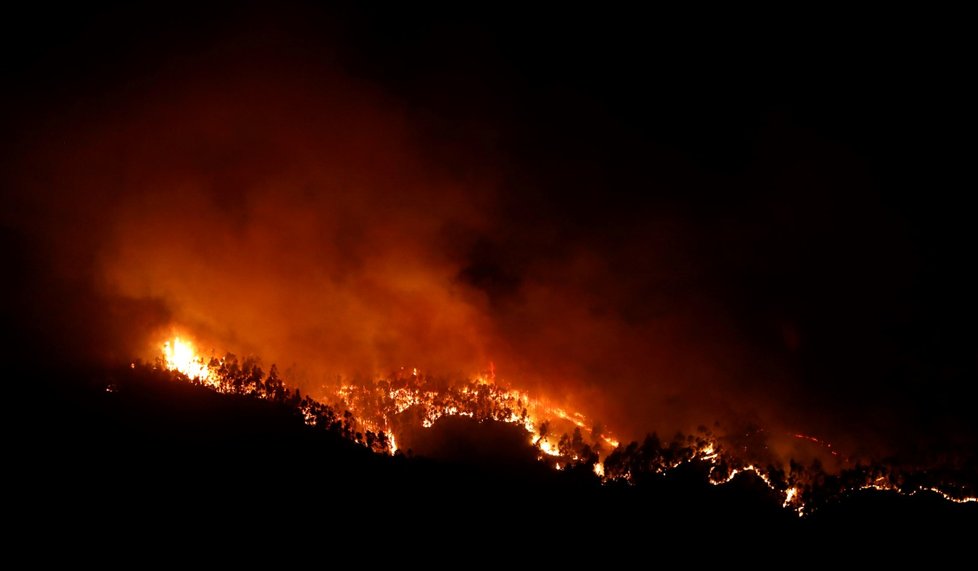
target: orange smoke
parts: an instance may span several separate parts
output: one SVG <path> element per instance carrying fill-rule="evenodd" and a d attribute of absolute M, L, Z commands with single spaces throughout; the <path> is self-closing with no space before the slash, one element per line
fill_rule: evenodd
<path fill-rule="evenodd" d="M 503 154 L 459 152 L 449 165 L 439 161 L 454 142 L 434 138 L 424 117 L 371 85 L 351 79 L 331 66 L 288 53 L 271 56 L 233 49 L 162 67 L 112 91 L 83 94 L 21 146 L 22 173 L 7 222 L 36 234 L 56 287 L 51 295 L 65 305 L 42 328 L 54 331 L 75 320 L 70 338 L 106 349 L 98 358 L 155 357 L 158 340 L 178 331 L 192 332 L 200 353 L 231 351 L 277 363 L 305 393 L 324 395 L 349 379 L 372 378 L 415 366 L 433 377 L 467 379 L 493 361 L 500 379 L 569 410 L 581 410 L 627 440 L 654 430 L 666 433 L 745 418 L 774 432 L 824 433 L 797 415 L 808 403 L 786 402 L 797 393 L 784 363 L 755 350 L 739 331 L 721 299 L 711 294 L 708 268 L 689 253 L 697 232 L 669 210 L 636 220 L 624 218 L 612 237 L 568 226 L 556 205 L 534 199 L 531 183 L 507 175 Z"/>
<path fill-rule="evenodd" d="M 502 379 L 597 419 L 610 419 L 616 433 L 636 437 L 648 430 L 672 431 L 771 408 L 755 393 L 732 394 L 744 377 L 744 350 L 721 313 L 702 301 L 670 294 L 651 297 L 620 278 L 622 261 L 630 258 L 645 274 L 659 272 L 663 285 L 677 278 L 672 243 L 686 232 L 673 226 L 655 226 L 661 251 L 623 249 L 612 258 L 580 241 L 561 241 L 545 211 L 538 222 L 502 218 L 501 195 L 492 158 L 471 157 L 466 173 L 450 172 L 431 160 L 423 123 L 376 90 L 329 69 L 213 56 L 186 68 L 167 70 L 52 129 L 72 135 L 68 146 L 49 146 L 46 138 L 26 147 L 25 160 L 37 167 L 54 165 L 56 183 L 42 184 L 24 201 L 58 204 L 27 223 L 50 229 L 52 265 L 97 292 L 84 321 L 105 320 L 113 357 L 155 356 L 158 340 L 176 330 L 192 331 L 201 353 L 230 350 L 276 363 L 305 391 L 320 394 L 335 389 L 341 379 L 373 378 L 404 367 L 418 367 L 434 377 L 467 378 L 493 361 Z M 522 243 L 533 247 L 509 260 L 492 260 L 494 243 L 519 253 Z M 631 306 L 639 300 L 662 317 L 630 316 Z"/>
<path fill-rule="evenodd" d="M 442 244 L 455 235 L 476 232 L 482 225 L 484 202 L 477 187 L 461 185 L 422 170 L 402 117 L 357 88 L 332 78 L 314 87 L 256 82 L 236 77 L 223 86 L 192 85 L 179 95 L 162 98 L 150 94 L 128 114 L 112 117 L 91 135 L 90 158 L 101 163 L 99 171 L 130 173 L 110 206 L 112 213 L 98 251 L 99 280 L 114 296 L 163 300 L 174 323 L 192 329 L 205 346 L 231 348 L 288 366 L 298 364 L 312 388 L 339 376 L 370 375 L 407 365 L 448 372 L 467 371 L 488 360 L 484 339 L 486 326 L 480 299 L 454 281 L 457 268 Z"/>

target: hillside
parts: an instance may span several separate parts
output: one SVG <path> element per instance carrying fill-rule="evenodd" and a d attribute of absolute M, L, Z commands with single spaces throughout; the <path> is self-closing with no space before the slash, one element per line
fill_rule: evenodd
<path fill-rule="evenodd" d="M 766 486 L 748 473 L 723 486 L 708 485 L 704 467 L 692 463 L 661 477 L 633 484 L 602 483 L 587 470 L 554 471 L 539 462 L 516 426 L 447 416 L 429 430 L 424 454 L 380 455 L 336 434 L 305 425 L 293 407 L 243 396 L 219 394 L 200 386 L 174 381 L 168 372 L 127 368 L 111 371 L 99 370 L 34 373 L 31 396 L 39 404 L 23 440 L 26 461 L 15 470 L 26 477 L 26 499 L 30 505 L 72 507 L 63 513 L 82 514 L 93 510 L 125 522 L 151 523 L 165 513 L 195 520 L 241 525 L 280 520 L 310 530 L 362 525 L 404 534 L 493 530 L 507 521 L 528 532 L 513 539 L 530 543 L 548 538 L 584 537 L 610 541 L 654 535 L 688 540 L 705 533 L 727 538 L 745 535 L 770 538 L 813 537 L 912 536 L 959 533 L 978 524 L 978 506 L 949 504 L 930 494 L 907 497 L 871 491 L 856 493 L 803 519 L 782 508 Z"/>

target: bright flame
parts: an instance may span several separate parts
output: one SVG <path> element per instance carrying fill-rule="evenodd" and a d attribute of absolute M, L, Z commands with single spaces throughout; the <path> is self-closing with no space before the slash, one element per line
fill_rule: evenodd
<path fill-rule="evenodd" d="M 495 373 L 491 370 L 489 375 L 481 375 L 468 382 L 434 389 L 416 369 L 412 369 L 409 377 L 398 376 L 391 379 L 382 379 L 374 383 L 343 385 L 336 392 L 342 407 L 354 413 L 360 426 L 365 430 L 390 434 L 396 431 L 400 416 L 410 409 L 422 428 L 430 428 L 441 418 L 447 416 L 463 416 L 482 421 L 490 420 L 518 425 L 527 432 L 528 442 L 537 449 L 540 458 L 565 458 L 576 462 L 582 459 L 578 452 L 570 449 L 587 443 L 594 453 L 602 449 L 605 453 L 618 446 L 619 441 L 605 432 L 599 433 L 587 429 L 589 422 L 583 414 L 553 406 L 522 391 L 503 387 L 495 381 Z M 580 430 L 581 439 L 575 442 L 557 443 L 565 429 Z"/>
<path fill-rule="evenodd" d="M 540 438 L 537 442 L 537 446 L 539 447 L 540 451 L 547 455 L 554 456 L 560 456 L 560 452 L 547 440 Z"/>
<path fill-rule="evenodd" d="M 582 432 L 590 424 L 583 414 L 552 406 L 519 390 L 503 388 L 496 384 L 494 367 L 490 365 L 490 376 L 481 376 L 465 384 L 437 390 L 428 387 L 416 368 L 412 368 L 409 380 L 378 381 L 376 385 L 345 385 L 337 392 L 342 406 L 355 415 L 343 421 L 349 436 L 356 431 L 356 440 L 374 450 L 394 454 L 398 449 L 393 430 L 400 414 L 414 408 L 422 427 L 431 427 L 442 416 L 466 416 L 480 421 L 489 420 L 520 425 L 527 432 L 529 441 L 539 452 L 539 458 L 548 462 L 559 471 L 581 460 Z M 802 491 L 810 489 L 811 482 L 800 481 L 794 475 L 790 485 L 783 481 L 777 485 L 768 471 L 749 463 L 744 463 L 721 446 L 720 442 L 711 436 L 687 445 L 686 452 L 657 467 L 660 474 L 688 462 L 706 462 L 709 466 L 708 481 L 714 485 L 726 484 L 742 473 L 752 472 L 770 489 L 782 495 L 782 506 L 801 516 L 807 511 Z M 162 344 L 161 364 L 165 369 L 178 372 L 219 392 L 246 394 L 265 399 L 288 399 L 289 392 L 280 380 L 254 381 L 245 384 L 225 378 L 224 360 L 218 361 L 219 367 L 211 368 L 197 352 L 192 342 L 176 336 Z M 889 480 L 878 471 L 865 484 L 853 486 L 847 490 L 871 489 L 909 495 L 930 491 L 954 503 L 978 503 L 975 496 L 953 495 L 933 486 L 904 487 Z M 307 396 L 296 405 L 306 424 L 313 426 L 335 417 L 331 408 Z M 586 453 L 593 463 L 592 471 L 599 479 L 622 478 L 631 481 L 634 475 L 629 471 L 606 474 L 605 455 Z M 598 433 L 596 428 L 591 435 L 592 453 L 599 451 L 601 441 L 618 450 L 619 442 L 607 433 Z M 561 423 L 576 430 L 573 442 L 565 432 L 557 445 L 551 438 L 558 433 L 550 423 Z M 796 433 L 789 435 L 818 444 L 838 455 L 830 443 L 808 435 Z M 116 392 L 116 385 L 108 385 L 105 391 Z M 361 429 L 367 438 L 361 440 Z"/>
<path fill-rule="evenodd" d="M 793 501 L 797 495 L 798 489 L 793 487 L 786 490 L 785 497 L 784 501 L 782 505 L 785 508 L 792 504 Z"/>
<path fill-rule="evenodd" d="M 192 343 L 184 340 L 179 337 L 174 337 L 172 341 L 165 341 L 162 347 L 164 365 L 166 369 L 177 371 L 192 379 L 205 380 L 209 379 L 212 374 L 202 357 L 198 356 Z"/>

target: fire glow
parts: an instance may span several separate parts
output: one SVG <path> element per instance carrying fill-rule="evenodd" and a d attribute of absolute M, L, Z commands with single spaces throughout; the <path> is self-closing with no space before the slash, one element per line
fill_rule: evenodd
<path fill-rule="evenodd" d="M 540 457 L 567 458 L 573 461 L 617 447 L 620 442 L 596 425 L 589 426 L 587 418 L 581 413 L 568 413 L 562 408 L 554 407 L 519 390 L 503 387 L 496 383 L 493 374 L 479 376 L 465 384 L 435 388 L 414 368 L 410 376 L 393 378 L 371 384 L 347 385 L 340 387 L 336 394 L 342 407 L 353 413 L 366 429 L 376 432 L 396 433 L 407 423 L 416 423 L 425 428 L 430 428 L 441 418 L 447 416 L 469 417 L 481 421 L 490 420 L 520 426 L 528 435 L 528 442 L 538 450 Z M 576 434 L 577 442 L 572 438 L 555 439 L 556 429 L 569 429 Z M 587 432 L 590 441 L 585 444 L 583 431 Z M 602 467 L 594 467 L 595 472 L 601 471 Z"/>
<path fill-rule="evenodd" d="M 206 380 L 211 379 L 212 374 L 208 367 L 197 353 L 193 345 L 189 342 L 178 337 L 174 337 L 172 341 L 168 340 L 162 345 L 162 358 L 167 368 L 181 373 L 191 379 Z"/>
<path fill-rule="evenodd" d="M 430 428 L 442 417 L 455 416 L 517 425 L 527 433 L 528 443 L 538 451 L 538 458 L 556 470 L 585 465 L 602 481 L 615 480 L 635 481 L 641 474 L 664 475 L 686 463 L 706 464 L 709 484 L 726 485 L 740 475 L 750 473 L 779 497 L 782 507 L 802 516 L 810 512 L 808 504 L 818 481 L 825 480 L 825 474 L 794 468 L 789 474 L 770 465 L 766 469 L 750 462 L 723 445 L 722 439 L 710 434 L 682 439 L 680 434 L 666 447 L 650 436 L 641 447 L 636 441 L 624 446 L 596 423 L 590 426 L 587 417 L 579 412 L 566 410 L 496 382 L 494 369 L 465 383 L 435 387 L 414 367 L 409 375 L 391 377 L 368 384 L 344 384 L 335 393 L 335 407 L 286 389 L 273 366 L 266 379 L 258 366 L 241 367 L 233 356 L 205 361 L 188 339 L 176 337 L 163 343 L 157 365 L 218 392 L 250 395 L 259 398 L 292 402 L 308 426 L 339 427 L 344 435 L 379 453 L 398 454 L 397 432 L 411 426 Z M 867 489 L 910 495 L 929 492 L 954 503 L 978 503 L 976 496 L 952 493 L 935 485 L 906 483 L 906 475 L 887 471 L 884 467 L 862 468 L 858 466 L 847 474 L 854 482 L 837 484 L 836 495 Z M 808 435 L 792 434 L 795 438 L 810 441 L 838 456 L 830 443 Z M 561 428 L 573 431 L 555 438 Z M 333 410 L 343 410 L 342 418 Z"/>

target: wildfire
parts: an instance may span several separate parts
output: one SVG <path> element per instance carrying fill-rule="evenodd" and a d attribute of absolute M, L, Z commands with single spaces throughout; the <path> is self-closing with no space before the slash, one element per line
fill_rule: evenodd
<path fill-rule="evenodd" d="M 162 358 L 165 368 L 179 372 L 191 379 L 197 379 L 203 381 L 211 378 L 212 374 L 209 368 L 204 362 L 203 358 L 198 355 L 193 344 L 179 337 L 174 337 L 172 341 L 168 340 L 162 344 Z"/>
<path fill-rule="evenodd" d="M 490 365 L 489 374 L 476 377 L 474 381 L 446 389 L 432 389 L 417 368 L 412 368 L 407 378 L 367 385 L 344 385 L 335 392 L 341 406 L 355 415 L 354 428 L 363 433 L 386 434 L 389 440 L 387 451 L 392 454 L 398 450 L 395 434 L 399 416 L 412 409 L 420 419 L 420 425 L 428 429 L 443 416 L 463 416 L 482 421 L 489 420 L 519 425 L 528 433 L 528 442 L 538 450 L 541 458 L 561 459 L 576 462 L 592 455 L 596 473 L 603 473 L 603 468 L 598 461 L 598 451 L 615 449 L 620 442 L 609 434 L 594 427 L 588 430 L 591 441 L 584 443 L 582 434 L 577 440 L 555 438 L 557 428 L 576 429 L 578 434 L 589 426 L 585 414 L 550 405 L 519 390 L 504 388 L 497 384 L 494 366 Z M 162 343 L 160 361 L 163 368 L 181 373 L 194 381 L 207 385 L 220 392 L 233 391 L 221 379 L 224 361 L 214 359 L 206 362 L 190 340 L 176 336 Z M 298 407 L 306 424 L 315 424 L 317 408 L 323 405 L 307 397 Z M 262 398 L 267 397 L 263 392 L 249 389 Z"/>
<path fill-rule="evenodd" d="M 273 366 L 267 377 L 256 364 L 241 366 L 233 356 L 205 361 L 192 342 L 177 336 L 162 343 L 158 365 L 214 390 L 292 403 L 305 424 L 335 430 L 375 451 L 394 455 L 399 450 L 395 434 L 412 423 L 428 428 L 444 416 L 464 416 L 480 421 L 503 422 L 519 426 L 527 432 L 528 443 L 538 450 L 538 457 L 558 471 L 585 463 L 601 481 L 616 479 L 635 480 L 637 472 L 664 474 L 686 463 L 697 462 L 708 465 L 708 482 L 714 485 L 724 485 L 743 473 L 753 473 L 761 482 L 781 497 L 781 505 L 801 516 L 806 513 L 806 495 L 825 473 L 791 472 L 788 476 L 772 467 L 766 470 L 727 449 L 720 439 L 711 434 L 674 441 L 664 448 L 656 438 L 648 451 L 634 442 L 624 447 L 610 434 L 590 423 L 584 414 L 553 405 L 497 383 L 495 368 L 469 382 L 435 386 L 414 367 L 409 374 L 366 384 L 340 386 L 333 396 L 338 399 L 337 409 L 285 388 Z M 859 475 L 854 483 L 836 490 L 836 494 L 868 489 L 911 495 L 928 491 L 954 503 L 978 503 L 978 497 L 948 491 L 920 480 L 914 485 L 905 484 L 904 476 L 878 466 Z M 795 432 L 789 436 L 816 443 L 838 457 L 830 442 Z M 105 390 L 116 391 L 114 384 Z"/>
<path fill-rule="evenodd" d="M 787 508 L 797 501 L 798 495 L 798 488 L 792 487 L 785 491 L 785 497 L 781 507 Z M 798 514 L 802 515 L 801 509 L 799 509 Z"/>
<path fill-rule="evenodd" d="M 797 439 L 811 442 L 821 447 L 837 458 L 842 458 L 846 463 L 850 462 L 848 458 L 843 458 L 838 451 L 834 449 L 831 443 L 810 435 L 799 433 L 789 433 L 789 435 Z"/>
<path fill-rule="evenodd" d="M 503 387 L 496 382 L 494 371 L 488 376 L 480 376 L 469 382 L 436 388 L 430 386 L 428 380 L 414 369 L 409 377 L 388 379 L 371 384 L 344 385 L 335 392 L 342 406 L 354 414 L 364 429 L 394 433 L 408 421 L 401 416 L 418 419 L 422 427 L 429 428 L 444 416 L 461 416 L 483 421 L 489 420 L 517 425 L 526 431 L 529 443 L 538 450 L 540 458 L 564 459 L 574 462 L 584 460 L 586 456 L 596 462 L 600 451 L 614 449 L 619 443 L 615 438 L 596 427 L 588 428 L 588 418 L 580 412 L 568 412 L 563 408 L 551 406 L 543 400 L 531 398 L 526 392 Z M 574 431 L 575 437 L 555 437 L 563 427 Z M 587 429 L 587 441 L 582 430 Z"/>

